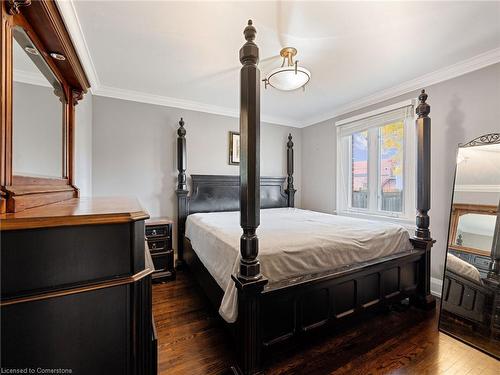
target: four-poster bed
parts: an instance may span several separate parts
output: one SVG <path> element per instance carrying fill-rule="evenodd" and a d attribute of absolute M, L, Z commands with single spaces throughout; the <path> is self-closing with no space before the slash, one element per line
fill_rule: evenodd
<path fill-rule="evenodd" d="M 186 223 L 188 216 L 194 214 L 239 211 L 242 234 L 239 246 L 240 255 L 237 268 L 231 276 L 237 296 L 237 319 L 231 325 L 239 352 L 237 373 L 254 374 L 260 370 L 263 355 L 278 344 L 303 338 L 309 332 L 336 325 L 365 310 L 409 297 L 415 305 L 432 309 L 436 303 L 430 292 L 430 251 L 434 242 L 429 232 L 430 186 L 430 107 L 426 102 L 427 96 L 423 90 L 419 98 L 417 126 L 417 214 L 415 235 L 407 241 L 409 248 L 385 254 L 381 257 L 343 265 L 326 270 L 308 272 L 272 282 L 270 275 L 262 275 L 259 260 L 259 239 L 256 232 L 261 220 L 260 208 L 285 209 L 294 207 L 293 162 L 293 142 L 290 134 L 287 144 L 287 177 L 260 177 L 260 73 L 258 68 L 259 50 L 254 42 L 256 31 L 250 20 L 244 31 L 246 42 L 240 50 L 241 72 L 240 132 L 241 138 L 240 176 L 191 175 L 192 181 L 191 196 L 187 188 L 186 169 L 186 131 L 182 118 L 178 132 L 178 183 L 176 192 L 178 199 L 178 224 L 177 228 L 178 266 L 187 265 L 215 307 L 219 308 L 225 292 L 199 256 L 201 249 L 194 248 L 191 239 L 186 236 Z"/>

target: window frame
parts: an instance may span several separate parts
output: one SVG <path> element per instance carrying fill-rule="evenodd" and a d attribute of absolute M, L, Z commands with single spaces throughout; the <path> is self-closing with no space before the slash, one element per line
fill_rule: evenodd
<path fill-rule="evenodd" d="M 337 214 L 341 215 L 363 217 L 408 224 L 413 223 L 416 207 L 415 201 L 416 133 L 415 124 L 416 116 L 413 109 L 403 122 L 404 129 L 403 136 L 403 191 L 402 212 L 383 211 L 380 198 L 382 193 L 381 174 L 381 165 L 380 128 L 391 123 L 375 124 L 364 130 L 368 131 L 368 208 L 362 208 L 352 207 L 352 165 L 344 165 L 348 162 L 352 163 L 352 134 L 342 137 L 339 134 L 341 126 L 357 121 L 361 121 L 384 113 L 394 111 L 406 107 L 415 108 L 416 99 L 401 102 L 359 115 L 344 119 L 335 123 L 337 139 L 337 155 L 336 194 Z M 347 169 L 346 176 L 342 172 L 342 168 Z M 347 183 L 347 190 L 342 189 Z"/>

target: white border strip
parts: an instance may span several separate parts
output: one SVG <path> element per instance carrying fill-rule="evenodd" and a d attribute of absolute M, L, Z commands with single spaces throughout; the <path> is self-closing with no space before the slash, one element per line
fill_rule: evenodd
<path fill-rule="evenodd" d="M 493 193 L 500 192 L 500 185 L 456 185 L 454 190 L 456 191 L 463 192 L 474 192 L 487 193 L 491 192 Z"/>

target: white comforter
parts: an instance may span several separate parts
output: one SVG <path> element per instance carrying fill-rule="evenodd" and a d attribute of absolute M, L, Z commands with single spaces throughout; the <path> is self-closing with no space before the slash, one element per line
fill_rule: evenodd
<path fill-rule="evenodd" d="M 479 273 L 478 269 L 471 264 L 467 262 L 448 252 L 447 259 L 446 268 L 451 271 L 459 275 L 482 284 L 481 279 L 480 273 Z"/>
<path fill-rule="evenodd" d="M 333 215 L 292 208 L 261 209 L 261 222 L 257 232 L 259 239 L 259 257 L 262 274 L 268 278 L 270 283 L 276 282 L 294 276 L 318 272 L 385 256 L 412 248 L 407 230 L 400 225 Z M 239 262 L 239 246 L 241 233 L 239 212 L 218 212 L 188 215 L 186 226 L 186 236 L 191 240 L 192 246 L 200 260 L 225 292 L 219 311 L 220 315 L 229 323 L 237 321 L 237 292 L 230 274 L 238 272 Z"/>

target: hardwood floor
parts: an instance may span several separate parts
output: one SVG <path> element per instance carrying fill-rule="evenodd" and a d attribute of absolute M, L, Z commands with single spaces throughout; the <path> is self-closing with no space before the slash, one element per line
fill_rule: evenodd
<path fill-rule="evenodd" d="M 343 331 L 314 338 L 305 345 L 294 347 L 272 357 L 264 371 L 265 375 L 286 374 L 319 374 L 437 374 L 500 375 L 500 362 L 436 330 L 438 311 L 424 312 L 413 308 L 393 310 L 350 326 Z M 228 337 L 216 312 L 212 309 L 189 273 L 178 271 L 177 280 L 163 284 L 156 284 L 153 288 L 153 309 L 158 332 L 159 375 L 200 375 L 225 374 L 234 360 L 234 354 Z"/>

